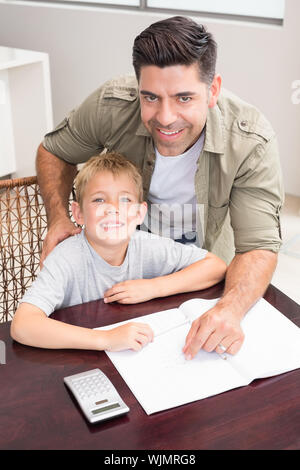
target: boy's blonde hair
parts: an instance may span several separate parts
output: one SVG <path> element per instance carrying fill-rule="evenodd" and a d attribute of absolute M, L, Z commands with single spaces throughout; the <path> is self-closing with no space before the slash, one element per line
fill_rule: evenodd
<path fill-rule="evenodd" d="M 143 202 L 143 192 L 142 177 L 137 167 L 122 155 L 116 152 L 108 152 L 105 154 L 101 154 L 91 157 L 78 173 L 75 179 L 75 185 L 76 199 L 80 206 L 82 205 L 84 191 L 87 184 L 98 172 L 105 171 L 109 171 L 115 176 L 126 173 L 133 180 L 136 185 L 137 194 L 139 203 Z"/>

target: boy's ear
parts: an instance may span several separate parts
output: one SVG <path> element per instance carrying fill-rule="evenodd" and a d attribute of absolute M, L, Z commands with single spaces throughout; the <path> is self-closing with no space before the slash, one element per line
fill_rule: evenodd
<path fill-rule="evenodd" d="M 73 216 L 75 220 L 78 225 L 84 225 L 84 221 L 83 214 L 82 214 L 80 206 L 78 202 L 72 201 L 72 203 L 71 207 Z"/>
<path fill-rule="evenodd" d="M 145 201 L 139 204 L 138 217 L 138 225 L 141 225 L 143 222 L 147 212 L 147 204 Z"/>

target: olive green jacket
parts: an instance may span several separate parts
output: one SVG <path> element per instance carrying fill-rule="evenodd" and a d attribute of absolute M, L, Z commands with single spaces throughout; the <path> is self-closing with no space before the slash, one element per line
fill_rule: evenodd
<path fill-rule="evenodd" d="M 217 254 L 229 263 L 235 253 L 241 253 L 256 249 L 263 249 L 277 252 L 281 245 L 280 222 L 279 215 L 283 200 L 283 192 L 278 149 L 275 134 L 269 123 L 257 109 L 226 90 L 222 90 L 216 106 L 208 110 L 204 146 L 198 160 L 195 178 L 195 189 L 199 212 L 198 234 L 205 248 Z M 137 83 L 134 77 L 126 76 L 107 82 L 86 99 L 79 107 L 74 110 L 51 132 L 46 134 L 43 145 L 50 152 L 69 163 L 78 164 L 101 152 L 105 149 L 119 152 L 135 163 L 140 168 L 143 175 L 144 196 L 146 200 L 155 163 L 155 153 L 152 138 L 142 123 L 140 115 L 140 106 Z"/>

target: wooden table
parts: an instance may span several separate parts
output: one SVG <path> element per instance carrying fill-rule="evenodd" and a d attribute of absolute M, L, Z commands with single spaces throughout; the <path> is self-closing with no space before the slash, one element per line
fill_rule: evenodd
<path fill-rule="evenodd" d="M 104 352 L 71 350 L 46 350 L 24 346 L 13 341 L 9 334 L 10 322 L 0 325 L 0 339 L 6 343 L 6 364 L 0 366 L 0 449 L 86 449 L 125 450 L 232 449 L 300 449 L 300 369 L 278 376 L 261 380 L 256 380 L 249 385 L 173 409 L 147 416 Z M 89 425 L 63 382 L 63 377 L 94 368 L 100 368 L 111 380 L 130 409 L 130 414 L 98 424 Z M 101 300 L 55 312 L 52 316 L 62 321 L 87 327 L 95 327 L 178 306 L 184 301 L 193 297 L 214 298 L 222 295 L 223 283 L 204 291 L 158 299 L 141 304 L 126 306 L 120 304 L 106 305 Z M 264 298 L 300 327 L 300 306 L 294 302 L 274 287 L 270 286 Z"/>

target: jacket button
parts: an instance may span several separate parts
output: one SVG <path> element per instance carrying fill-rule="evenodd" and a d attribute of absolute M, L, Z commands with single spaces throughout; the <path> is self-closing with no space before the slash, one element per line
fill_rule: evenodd
<path fill-rule="evenodd" d="M 247 126 L 247 121 L 241 121 L 240 125 L 243 127 Z"/>

